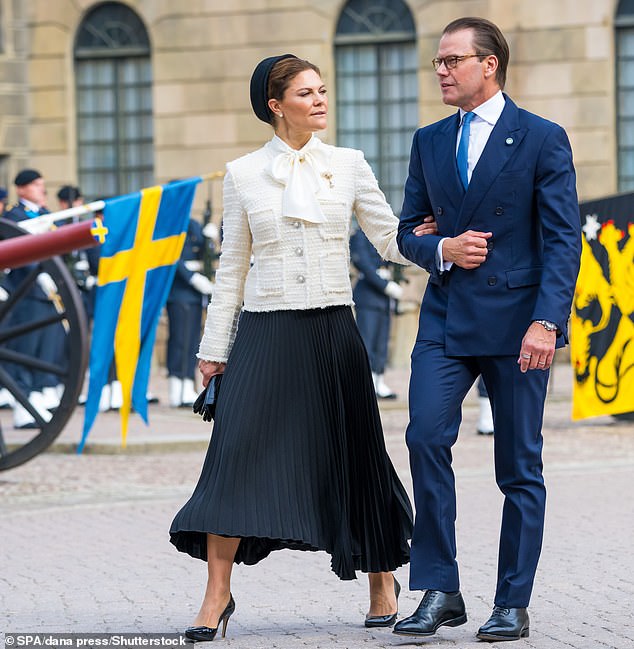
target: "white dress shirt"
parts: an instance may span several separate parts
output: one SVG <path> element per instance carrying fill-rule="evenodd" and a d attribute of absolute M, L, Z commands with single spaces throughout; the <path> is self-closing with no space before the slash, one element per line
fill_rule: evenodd
<path fill-rule="evenodd" d="M 467 177 L 470 182 L 474 170 L 487 143 L 490 135 L 500 116 L 505 106 L 505 99 L 500 89 L 496 94 L 473 110 L 474 116 L 470 126 L 467 163 Z M 442 254 L 443 237 L 437 246 L 437 259 L 438 267 L 441 272 L 449 270 L 454 262 L 444 262 Z M 461 121 L 456 140 L 456 155 L 459 144 L 466 111 L 460 108 L 460 117 Z"/>

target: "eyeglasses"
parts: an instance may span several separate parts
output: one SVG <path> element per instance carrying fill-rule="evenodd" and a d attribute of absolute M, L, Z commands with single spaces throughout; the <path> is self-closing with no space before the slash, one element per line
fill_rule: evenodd
<path fill-rule="evenodd" d="M 465 59 L 475 57 L 484 57 L 489 56 L 492 54 L 484 53 L 475 53 L 477 54 L 457 55 L 451 55 L 446 57 L 438 58 L 433 58 L 432 63 L 434 70 L 438 70 L 441 64 L 444 64 L 447 70 L 452 70 L 456 68 L 459 62 L 463 61 Z"/>

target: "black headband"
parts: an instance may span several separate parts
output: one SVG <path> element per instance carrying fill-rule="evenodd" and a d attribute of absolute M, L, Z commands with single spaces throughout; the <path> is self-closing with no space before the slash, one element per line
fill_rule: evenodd
<path fill-rule="evenodd" d="M 250 94 L 251 104 L 255 114 L 259 119 L 267 123 L 271 123 L 272 113 L 268 106 L 268 85 L 270 73 L 275 64 L 280 61 L 289 58 L 298 58 L 294 55 L 290 54 L 283 54 L 285 55 L 274 56 L 263 59 L 256 67 L 252 75 L 250 83 Z"/>

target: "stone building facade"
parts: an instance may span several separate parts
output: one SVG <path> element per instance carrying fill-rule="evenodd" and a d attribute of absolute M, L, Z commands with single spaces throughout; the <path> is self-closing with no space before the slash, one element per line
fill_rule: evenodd
<path fill-rule="evenodd" d="M 318 63 L 330 92 L 331 118 L 325 141 L 362 147 L 397 212 L 406 169 L 407 147 L 414 128 L 445 116 L 450 110 L 442 105 L 431 63 L 443 25 L 460 15 L 480 15 L 495 21 L 507 35 L 511 48 L 511 62 L 506 90 L 519 105 L 564 125 L 571 139 L 577 169 L 580 198 L 591 198 L 634 188 L 634 104 L 628 85 L 634 86 L 633 0 L 293 0 L 124 0 L 120 2 L 96 2 L 92 0 L 0 0 L 0 185 L 9 185 L 17 170 L 27 165 L 39 169 L 47 180 L 53 205 L 56 188 L 68 182 L 80 183 L 89 198 L 124 193 L 152 183 L 224 169 L 225 162 L 263 144 L 271 130 L 251 115 L 247 81 L 256 62 L 265 56 L 289 51 Z M 214 219 L 220 221 L 220 185 L 216 183 L 198 193 L 195 209 L 199 216 L 207 196 L 214 197 Z M 412 315 L 402 326 L 410 337 L 416 322 Z M 420 289 L 420 281 L 410 286 L 413 298 Z"/>

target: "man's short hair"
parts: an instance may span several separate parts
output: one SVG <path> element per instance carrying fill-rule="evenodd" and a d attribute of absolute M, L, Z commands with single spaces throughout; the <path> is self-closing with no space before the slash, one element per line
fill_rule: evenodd
<path fill-rule="evenodd" d="M 495 55 L 498 60 L 498 67 L 496 73 L 496 80 L 501 89 L 505 87 L 506 76 L 510 55 L 509 46 L 504 36 L 499 28 L 493 23 L 483 18 L 477 17 L 463 17 L 455 20 L 448 24 L 443 30 L 443 34 L 454 33 L 458 31 L 469 29 L 473 30 L 473 42 L 476 53 L 489 54 Z"/>

